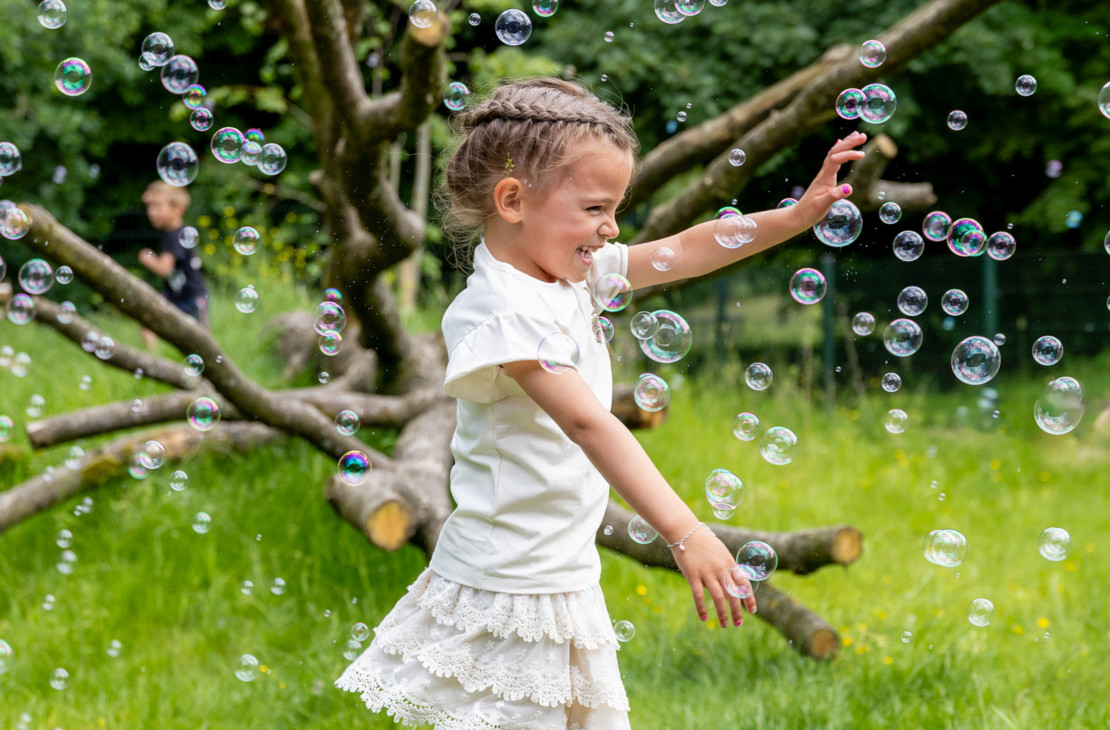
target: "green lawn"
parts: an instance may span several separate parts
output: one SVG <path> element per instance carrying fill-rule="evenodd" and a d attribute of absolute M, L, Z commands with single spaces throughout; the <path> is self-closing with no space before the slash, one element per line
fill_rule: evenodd
<path fill-rule="evenodd" d="M 698 624 L 683 579 L 605 553 L 603 584 L 611 615 L 637 626 L 620 657 L 637 729 L 818 727 L 1091 728 L 1110 726 L 1110 705 L 1103 695 L 1110 658 L 1110 512 L 1104 508 L 1110 443 L 1093 428 L 1095 405 L 1105 398 L 1107 361 L 1065 361 L 1050 372 L 1083 380 L 1091 411 L 1075 433 L 1058 438 L 1039 433 L 1032 421 L 1032 403 L 1045 375 L 998 375 L 999 415 L 985 431 L 958 425 L 961 405 L 976 413 L 977 389 L 965 385 L 945 392 L 908 382 L 900 393 L 875 392 L 831 415 L 803 398 L 784 375 L 762 394 L 740 385 L 734 369 L 676 387 L 668 422 L 640 437 L 666 476 L 708 518 L 700 484 L 711 468 L 728 467 L 744 479 L 747 495 L 732 521 L 775 531 L 850 522 L 865 533 L 864 556 L 850 568 L 829 567 L 809 577 L 776 576 L 775 583 L 833 623 L 845 644 L 838 659 L 821 665 L 800 656 L 758 619 L 726 632 Z M 0 677 L 0 727 L 15 728 L 26 711 L 34 728 L 392 728 L 330 685 L 347 662 L 343 656 L 353 623 L 376 624 L 424 565 L 415 548 L 381 554 L 335 516 L 320 494 L 333 463 L 292 439 L 262 450 L 248 460 L 214 453 L 152 471 L 144 481 L 123 478 L 93 494 L 89 514 L 73 514 L 82 497 L 0 535 L 0 636 L 14 648 L 14 666 Z M 40 328 L 15 326 L 0 322 L 0 343 L 33 355 L 33 365 L 24 379 L 0 370 L 0 413 L 25 423 L 24 404 L 33 392 L 45 396 L 47 414 L 107 400 L 148 396 L 163 389 L 125 373 L 109 372 L 82 351 Z M 275 312 L 264 303 L 251 321 L 217 300 L 215 328 L 247 371 L 274 386 L 280 367 L 268 359 L 258 325 Z M 756 444 L 739 442 L 729 433 L 733 415 L 741 409 L 797 431 L 802 449 L 792 465 L 772 467 L 760 458 Z M 967 536 L 971 549 L 963 566 L 943 569 L 922 558 L 921 539 L 935 528 L 956 528 Z M 0 463 L 0 485 L 9 486 L 50 465 L 62 468 L 68 446 Z M 1066 561 L 1048 562 L 1036 551 L 1039 532 L 1052 525 L 1068 528 L 1074 543 Z M 993 623 L 982 629 L 967 622 L 966 605 L 976 597 L 990 598 L 997 608 Z M 69 576 L 58 571 L 57 533 L 70 529 L 77 567 Z M 895 405 L 911 414 L 907 432 L 892 436 L 882 428 L 882 414 Z M 236 679 L 237 662 L 244 653 L 257 657 L 263 669 L 252 683 Z M 191 479 L 183 493 L 168 488 L 170 468 L 184 469 Z M 106 320 L 117 340 L 138 341 L 134 326 Z M 69 688 L 53 690 L 50 673 L 59 666 L 70 672 Z M 207 535 L 191 529 L 200 510 L 213 518 Z M 280 596 L 269 590 L 275 577 L 286 581 Z M 88 392 L 77 387 L 84 373 L 94 379 Z M 113 639 L 123 644 L 117 658 L 107 654 Z"/>

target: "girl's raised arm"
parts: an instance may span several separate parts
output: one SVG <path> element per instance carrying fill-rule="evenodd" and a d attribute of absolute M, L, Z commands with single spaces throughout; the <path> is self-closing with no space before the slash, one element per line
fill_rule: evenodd
<path fill-rule="evenodd" d="M 844 163 L 862 158 L 865 154 L 857 148 L 868 139 L 863 133 L 855 132 L 832 146 L 819 172 L 797 205 L 749 214 L 757 224 L 755 239 L 733 250 L 719 245 L 713 235 L 714 220 L 698 224 L 675 235 L 630 247 L 629 252 L 628 278 L 634 289 L 701 276 L 776 245 L 802 232 L 822 219 L 834 201 L 848 197 L 851 193 L 850 186 L 838 186 L 837 173 Z M 652 264 L 652 254 L 659 246 L 666 246 L 674 252 L 673 264 L 668 271 L 659 271 Z"/>

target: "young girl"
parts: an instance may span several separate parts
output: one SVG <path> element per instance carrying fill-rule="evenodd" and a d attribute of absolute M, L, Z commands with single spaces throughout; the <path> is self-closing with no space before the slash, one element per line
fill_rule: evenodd
<path fill-rule="evenodd" d="M 720 626 L 742 623 L 741 605 L 754 614 L 756 600 L 734 598 L 735 587 L 750 589 L 729 551 L 671 489 L 632 434 L 610 412 L 612 384 L 609 352 L 593 326 L 601 311 L 591 297 L 592 286 L 603 274 L 620 273 L 636 288 L 702 275 L 790 238 L 816 223 L 850 188 L 836 186 L 840 164 L 860 157 L 864 135 L 856 133 L 833 145 L 816 179 L 795 206 L 751 215 L 758 225 L 756 239 L 735 250 L 719 246 L 710 221 L 656 242 L 629 247 L 611 242 L 619 234 L 615 216 L 633 175 L 638 147 L 629 119 L 578 85 L 555 79 L 534 79 L 501 86 L 490 98 L 459 116 L 463 138 L 445 171 L 449 222 L 483 236 L 473 253 L 473 273 L 445 315 L 442 324 L 449 356 L 445 388 L 459 402 L 450 489 L 457 507 L 445 523 L 428 567 L 378 627 L 372 643 L 335 684 L 360 694 L 368 706 L 407 724 L 431 723 L 437 728 L 588 728 L 602 730 L 628 728 L 628 704 L 616 661 L 617 643 L 599 586 L 600 564 L 594 541 L 612 488 L 667 541 L 691 588 L 699 619 L 707 620 L 704 592 L 709 592 Z M 674 250 L 673 266 L 665 272 L 652 267 L 652 252 L 661 245 Z"/>

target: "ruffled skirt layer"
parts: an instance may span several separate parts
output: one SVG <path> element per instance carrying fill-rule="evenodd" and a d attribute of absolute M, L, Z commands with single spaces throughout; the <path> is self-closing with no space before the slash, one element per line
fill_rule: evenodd
<path fill-rule="evenodd" d="M 386 712 L 404 725 L 431 724 L 439 730 L 484 730 L 488 728 L 614 730 L 629 729 L 627 700 L 616 661 L 617 642 L 600 589 L 554 594 L 525 595 L 490 592 L 463 586 L 425 570 L 381 623 L 370 646 L 334 683 L 341 689 L 359 693 L 369 708 Z"/>

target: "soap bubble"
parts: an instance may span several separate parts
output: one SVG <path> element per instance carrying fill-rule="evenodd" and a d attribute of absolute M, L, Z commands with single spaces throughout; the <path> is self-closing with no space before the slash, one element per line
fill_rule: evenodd
<path fill-rule="evenodd" d="M 60 28 L 66 22 L 68 15 L 67 8 L 62 0 L 42 0 L 37 9 L 37 17 L 39 22 L 43 27 L 51 30 Z"/>
<path fill-rule="evenodd" d="M 67 454 L 65 461 L 65 466 L 72 471 L 76 471 L 80 469 L 83 463 L 85 456 L 85 451 L 79 446 L 76 445 L 71 447 Z"/>
<path fill-rule="evenodd" d="M 606 343 L 611 342 L 614 334 L 614 327 L 611 321 L 607 317 L 599 316 L 594 318 L 591 326 L 596 341 L 600 343 Z"/>
<path fill-rule="evenodd" d="M 836 101 L 836 110 L 838 115 L 843 118 L 849 120 L 858 118 L 864 102 L 864 95 L 861 90 L 854 88 L 849 88 L 841 92 Z"/>
<path fill-rule="evenodd" d="M 197 431 L 209 431 L 219 422 L 221 415 L 219 404 L 212 398 L 205 396 L 200 396 L 188 406 L 186 414 L 190 426 Z"/>
<path fill-rule="evenodd" d="M 259 665 L 258 659 L 249 654 L 244 654 L 239 659 L 235 671 L 235 676 L 241 681 L 246 682 L 250 682 L 256 679 L 258 675 Z"/>
<path fill-rule="evenodd" d="M 696 15 L 700 13 L 704 7 L 705 0 L 675 0 L 675 7 L 678 12 L 688 17 Z"/>
<path fill-rule="evenodd" d="M 175 94 L 183 94 L 191 87 L 197 83 L 199 76 L 199 70 L 196 63 L 191 57 L 183 55 L 174 55 L 162 67 L 160 74 L 162 85 L 169 92 Z"/>
<path fill-rule="evenodd" d="M 35 418 L 41 417 L 46 403 L 45 398 L 39 394 L 33 394 L 28 398 L 28 403 L 25 410 L 28 416 Z"/>
<path fill-rule="evenodd" d="M 9 176 L 22 169 L 22 155 L 18 148 L 12 142 L 0 142 L 0 177 Z"/>
<path fill-rule="evenodd" d="M 205 364 L 203 358 L 199 355 L 194 353 L 186 356 L 184 363 L 184 372 L 186 376 L 196 377 L 202 374 L 204 370 Z"/>
<path fill-rule="evenodd" d="M 50 677 L 49 683 L 52 688 L 58 691 L 62 691 L 68 688 L 70 681 L 70 676 L 67 670 L 60 667 L 53 670 Z"/>
<path fill-rule="evenodd" d="M 475 27 L 479 25 L 481 21 L 481 16 L 477 13 L 471 13 L 468 17 L 468 21 L 471 26 Z"/>
<path fill-rule="evenodd" d="M 438 14 L 438 10 L 434 2 L 430 0 L 417 0 L 411 4 L 408 12 L 410 21 L 413 26 L 421 29 L 430 27 L 436 22 Z"/>
<path fill-rule="evenodd" d="M 692 345 L 693 338 L 689 326 L 683 317 L 674 312 L 667 310 L 657 310 L 653 312 L 659 324 L 654 336 L 639 342 L 641 350 L 652 360 L 663 363 L 672 363 L 678 361 L 688 353 Z"/>
<path fill-rule="evenodd" d="M 653 337 L 658 330 L 659 326 L 658 318 L 651 312 L 642 311 L 636 313 L 632 318 L 630 324 L 630 328 L 633 335 L 636 339 L 641 340 L 647 339 Z"/>
<path fill-rule="evenodd" d="M 66 575 L 71 575 L 75 570 L 78 559 L 76 554 L 72 550 L 66 549 L 60 553 L 55 566 L 59 573 Z"/>
<path fill-rule="evenodd" d="M 931 241 L 941 241 L 946 239 L 952 220 L 948 214 L 942 211 L 933 211 L 926 215 L 923 222 L 923 234 L 925 238 Z"/>
<path fill-rule="evenodd" d="M 841 247 L 849 245 L 857 239 L 862 229 L 862 217 L 858 208 L 851 202 L 847 200 L 838 200 L 831 205 L 824 218 L 813 227 L 813 232 L 819 240 L 829 246 L 836 247 Z"/>
<path fill-rule="evenodd" d="M 352 639 L 359 642 L 365 641 L 370 636 L 371 632 L 370 628 L 364 623 L 359 622 L 353 625 L 350 634 Z"/>
<path fill-rule="evenodd" d="M 91 353 L 95 350 L 100 337 L 99 333 L 93 330 L 87 330 L 82 338 L 81 346 L 84 351 Z"/>
<path fill-rule="evenodd" d="M 1078 426 L 1085 412 L 1082 389 L 1079 382 L 1067 376 L 1052 381 L 1047 385 L 1041 398 L 1035 402 L 1034 411 L 1035 422 L 1044 431 L 1052 435 L 1062 435 L 1070 432 Z"/>
<path fill-rule="evenodd" d="M 992 234 L 987 240 L 987 253 L 993 259 L 1000 261 L 1006 260 L 1012 257 L 1016 249 L 1016 241 L 1013 235 L 1004 231 L 1000 231 Z"/>
<path fill-rule="evenodd" d="M 889 201 L 880 206 L 879 213 L 880 220 L 884 223 L 889 224 L 897 223 L 901 219 L 902 213 L 901 207 L 893 201 Z"/>
<path fill-rule="evenodd" d="M 189 480 L 187 473 L 182 470 L 176 470 L 171 473 L 168 484 L 173 491 L 177 492 L 181 492 L 187 489 Z"/>
<path fill-rule="evenodd" d="M 753 362 L 745 369 L 745 382 L 752 390 L 761 391 L 766 390 L 771 384 L 773 380 L 773 373 L 771 368 L 763 362 Z"/>
<path fill-rule="evenodd" d="M 30 322 L 35 316 L 35 305 L 33 299 L 26 294 L 21 293 L 13 296 L 8 302 L 6 306 L 6 315 L 9 321 L 16 325 L 24 325 Z"/>
<path fill-rule="evenodd" d="M 947 126 L 954 131 L 958 131 L 962 130 L 966 127 L 968 120 L 967 114 L 961 110 L 954 110 L 947 116 Z"/>
<path fill-rule="evenodd" d="M 777 569 L 778 560 L 775 550 L 767 543 L 760 541 L 750 541 L 739 548 L 736 555 L 736 561 L 744 575 L 751 581 L 762 581 L 771 577 Z"/>
<path fill-rule="evenodd" d="M 66 549 L 72 546 L 73 538 L 73 532 L 67 529 L 62 529 L 57 533 L 55 541 L 56 545 L 60 548 Z"/>
<path fill-rule="evenodd" d="M 789 429 L 779 426 L 768 429 L 762 436 L 759 443 L 760 453 L 767 462 L 773 465 L 785 465 L 791 463 L 798 450 L 798 443 L 797 436 Z"/>
<path fill-rule="evenodd" d="M 654 5 L 654 10 L 657 17 L 666 24 L 676 24 L 682 22 L 687 17 L 678 11 L 676 5 L 676 0 L 655 0 Z M 1110 102 L 1109 100 L 1107 109 L 1110 109 Z M 1106 114 L 1110 117 L 1110 111 Z"/>
<path fill-rule="evenodd" d="M 262 152 L 262 146 L 254 140 L 246 139 L 243 144 L 242 151 L 242 155 L 240 160 L 244 165 L 251 166 L 257 166 Z"/>
<path fill-rule="evenodd" d="M 459 111 L 466 107 L 470 90 L 463 82 L 455 81 L 448 84 L 445 90 L 443 98 L 445 106 L 452 111 Z"/>
<path fill-rule="evenodd" d="M 860 336 L 866 336 L 871 334 L 874 330 L 876 323 L 874 316 L 868 312 L 859 312 L 853 317 L 852 324 L 852 329 L 854 333 Z"/>
<path fill-rule="evenodd" d="M 183 249 L 194 249 L 199 241 L 199 233 L 195 227 L 191 226 L 185 226 L 181 231 L 179 237 L 179 242 Z"/>
<path fill-rule="evenodd" d="M 704 481 L 704 488 L 707 500 L 714 510 L 721 509 L 732 510 L 741 504 L 744 498 L 744 486 L 742 480 L 730 471 L 722 468 L 712 470 Z"/>
<path fill-rule="evenodd" d="M 360 419 L 358 414 L 352 410 L 346 409 L 337 413 L 335 420 L 335 426 L 338 432 L 345 436 L 352 436 L 357 433 L 360 427 Z"/>
<path fill-rule="evenodd" d="M 1065 218 L 1065 225 L 1070 229 L 1077 229 L 1082 223 L 1084 217 L 1082 212 L 1077 210 L 1073 210 L 1068 212 Z"/>
<path fill-rule="evenodd" d="M 527 41 L 532 31 L 532 24 L 530 18 L 522 11 L 515 9 L 510 9 L 501 13 L 495 22 L 495 33 L 501 42 L 510 46 L 519 46 Z"/>
<path fill-rule="evenodd" d="M 742 441 L 753 441 L 758 436 L 761 423 L 759 418 L 755 415 L 749 412 L 741 412 L 734 419 L 732 428 L 732 432 L 735 437 Z"/>
<path fill-rule="evenodd" d="M 884 331 L 884 345 L 889 353 L 898 357 L 907 357 L 917 352 L 923 341 L 923 332 L 917 323 L 909 319 L 898 319 L 891 322 Z"/>
<path fill-rule="evenodd" d="M 287 155 L 284 149 L 281 145 L 274 143 L 266 143 L 262 147 L 257 169 L 264 174 L 270 176 L 277 175 L 285 169 L 287 162 Z"/>
<path fill-rule="evenodd" d="M 902 384 L 902 380 L 901 376 L 893 372 L 888 372 L 883 375 L 881 379 L 881 386 L 884 391 L 893 393 L 899 390 Z"/>
<path fill-rule="evenodd" d="M 147 36 L 144 40 L 141 47 L 141 59 L 145 60 L 153 67 L 160 67 L 165 65 L 175 53 L 175 46 L 170 36 L 162 32 L 155 32 Z"/>
<path fill-rule="evenodd" d="M 286 589 L 286 581 L 280 577 L 276 577 L 271 581 L 270 592 L 274 595 L 283 595 Z"/>
<path fill-rule="evenodd" d="M 1048 366 L 1058 363 L 1062 357 L 1063 353 L 1063 347 L 1062 343 L 1058 338 L 1051 336 L 1042 336 L 1035 341 L 1032 350 L 1032 354 L 1034 359 L 1038 364 Z"/>
<path fill-rule="evenodd" d="M 943 296 L 941 305 L 946 314 L 953 316 L 957 316 L 961 315 L 967 311 L 969 304 L 969 299 L 967 294 L 959 289 L 950 289 Z"/>
<path fill-rule="evenodd" d="M 664 246 L 658 246 L 652 251 L 651 258 L 652 265 L 656 270 L 664 272 L 670 270 L 673 264 L 674 256 L 674 251 L 668 247 Z"/>
<path fill-rule="evenodd" d="M 595 283 L 593 289 L 593 297 L 598 306 L 605 311 L 614 312 L 623 310 L 631 301 L 633 290 L 627 278 L 617 273 L 611 273 L 601 276 Z"/>
<path fill-rule="evenodd" d="M 313 325 L 316 332 L 322 336 L 330 332 L 341 332 L 345 326 L 346 321 L 344 309 L 337 303 L 324 301 L 314 309 Z"/>
<path fill-rule="evenodd" d="M 242 157 L 243 146 L 245 139 L 241 131 L 232 127 L 224 127 L 215 132 L 211 139 L 210 148 L 217 160 L 226 164 L 232 164 L 240 161 Z"/>
<path fill-rule="evenodd" d="M 10 644 L 0 638 L 0 674 L 4 674 L 10 670 L 14 664 L 14 652 Z"/>
<path fill-rule="evenodd" d="M 654 412 L 664 409 L 670 402 L 670 388 L 664 379 L 654 374 L 646 373 L 640 375 L 634 387 L 634 400 L 638 407 L 649 412 Z"/>
<path fill-rule="evenodd" d="M 728 159 L 729 163 L 733 166 L 742 166 L 746 160 L 746 153 L 743 149 L 735 148 L 729 152 Z"/>
<path fill-rule="evenodd" d="M 899 434 L 904 433 L 908 419 L 908 414 L 904 411 L 900 409 L 890 409 L 884 419 L 884 427 L 890 434 Z"/>
<path fill-rule="evenodd" d="M 1044 530 L 1041 534 L 1038 541 L 1038 550 L 1041 555 L 1048 560 L 1056 562 L 1064 560 L 1067 556 L 1070 548 L 1071 538 L 1067 530 L 1057 527 L 1051 527 Z"/>
<path fill-rule="evenodd" d="M 341 349 L 342 341 L 342 336 L 338 333 L 334 332 L 330 332 L 319 336 L 317 342 L 317 347 L 320 352 L 326 356 L 333 357 L 337 355 Z"/>
<path fill-rule="evenodd" d="M 914 231 L 907 230 L 901 232 L 894 237 L 892 246 L 894 254 L 898 259 L 908 262 L 918 259 L 924 251 L 925 246 L 924 241 L 921 236 Z"/>
<path fill-rule="evenodd" d="M 26 211 L 12 205 L 0 209 L 0 235 L 10 240 L 17 240 L 22 238 L 30 231 L 31 221 Z"/>
<path fill-rule="evenodd" d="M 14 426 L 13 420 L 8 415 L 0 415 L 0 443 L 9 442 L 13 434 Z"/>
<path fill-rule="evenodd" d="M 630 641 L 635 636 L 635 628 L 633 624 L 626 620 L 615 621 L 613 628 L 615 635 L 618 641 L 622 643 Z"/>
<path fill-rule="evenodd" d="M 876 83 L 865 86 L 862 90 L 864 101 L 860 108 L 860 118 L 871 123 L 884 123 L 892 117 L 897 107 L 897 100 L 893 91 L 887 85 Z"/>
<path fill-rule="evenodd" d="M 72 282 L 73 278 L 73 270 L 69 267 L 64 265 L 59 267 L 55 274 L 55 278 L 58 284 L 66 285 Z"/>
<path fill-rule="evenodd" d="M 93 75 L 88 63 L 82 59 L 74 57 L 70 57 L 59 63 L 55 71 L 54 78 L 56 87 L 66 96 L 76 96 L 86 93 L 91 86 Z"/>
<path fill-rule="evenodd" d="M 641 517 L 635 514 L 628 523 L 628 532 L 631 539 L 640 544 L 648 544 L 655 540 L 658 534 L 656 530 Z"/>
<path fill-rule="evenodd" d="M 538 345 L 537 354 L 537 359 L 542 369 L 555 374 L 559 374 L 576 367 L 580 356 L 580 347 L 574 338 L 562 332 L 556 332 L 544 337 Z"/>
<path fill-rule="evenodd" d="M 48 262 L 39 258 L 32 258 L 23 264 L 18 273 L 18 280 L 20 285 L 28 294 L 37 295 L 43 294 L 51 288 L 54 282 L 54 270 Z"/>
<path fill-rule="evenodd" d="M 234 302 L 235 307 L 240 313 L 249 314 L 255 312 L 259 304 L 260 297 L 253 285 L 249 285 L 241 289 L 236 295 Z"/>
<path fill-rule="evenodd" d="M 1018 94 L 1026 97 L 1030 96 L 1036 91 L 1037 85 L 1037 81 L 1033 76 L 1026 74 L 1018 77 L 1015 83 L 1015 89 Z"/>
<path fill-rule="evenodd" d="M 327 288 L 324 293 L 324 301 L 336 303 L 341 305 L 343 297 L 341 291 L 333 287 Z"/>
<path fill-rule="evenodd" d="M 60 304 L 57 316 L 58 322 L 62 324 L 69 324 L 73 322 L 73 319 L 76 313 L 76 307 L 71 301 L 64 301 Z"/>
<path fill-rule="evenodd" d="M 818 270 L 811 268 L 801 268 L 791 278 L 789 290 L 791 295 L 794 300 L 804 305 L 811 305 L 821 301 L 827 291 L 827 283 L 823 274 Z"/>
<path fill-rule="evenodd" d="M 367 455 L 359 451 L 352 450 L 346 453 L 338 460 L 338 475 L 343 482 L 351 486 L 358 486 L 365 482 L 371 469 L 371 463 Z"/>
<path fill-rule="evenodd" d="M 123 646 L 122 642 L 116 639 L 111 639 L 108 644 L 106 650 L 107 655 L 112 658 L 118 658 L 122 652 Z"/>
<path fill-rule="evenodd" d="M 959 531 L 952 529 L 933 530 L 924 540 L 923 551 L 925 558 L 933 564 L 944 567 L 957 567 L 963 562 L 967 555 L 969 548 L 967 538 Z"/>
<path fill-rule="evenodd" d="M 714 236 L 718 244 L 729 249 L 735 249 L 754 240 L 757 229 L 757 225 L 753 218 L 741 215 L 724 215 L 715 221 L 713 229 Z"/>
<path fill-rule="evenodd" d="M 899 294 L 897 298 L 897 307 L 904 314 L 911 317 L 920 315 L 927 307 L 928 301 L 928 297 L 925 291 L 919 287 L 915 286 L 906 286 Z"/>
<path fill-rule="evenodd" d="M 162 180 L 171 185 L 178 187 L 183 187 L 193 182 L 197 176 L 199 169 L 199 161 L 195 152 L 188 144 L 181 142 L 172 142 L 163 147 L 156 158 L 156 169 Z"/>
<path fill-rule="evenodd" d="M 999 370 L 1001 362 L 1001 356 L 997 346 L 992 341 L 980 336 L 973 336 L 965 339 L 957 345 L 953 352 L 951 360 L 952 371 L 960 381 L 972 385 L 981 385 L 993 379 Z"/>
<path fill-rule="evenodd" d="M 868 68 L 876 68 L 884 63 L 887 56 L 887 51 L 885 45 L 881 42 L 877 40 L 869 40 L 862 43 L 859 52 L 859 57 L 861 64 Z"/>
<path fill-rule="evenodd" d="M 204 86 L 197 84 L 193 84 L 185 90 L 182 96 L 182 100 L 185 106 L 192 111 L 202 107 L 207 91 Z"/>
<path fill-rule="evenodd" d="M 995 609 L 994 605 L 989 599 L 983 598 L 977 598 L 970 602 L 967 611 L 967 618 L 972 625 L 979 627 L 985 627 L 989 625 L 993 619 Z"/>
<path fill-rule="evenodd" d="M 103 335 L 98 338 L 97 344 L 94 350 L 94 355 L 101 360 L 107 360 L 111 358 L 115 350 L 115 341 L 109 335 Z"/>
<path fill-rule="evenodd" d="M 138 451 L 137 455 L 139 463 L 147 470 L 152 470 L 157 469 L 164 465 L 166 458 L 166 449 L 164 445 L 158 441 L 154 440 L 148 440 L 141 445 Z"/>
<path fill-rule="evenodd" d="M 961 218 L 952 222 L 947 233 L 948 246 L 952 252 L 962 257 L 968 257 L 981 255 L 985 249 L 987 240 L 981 224 L 970 218 Z"/>
<path fill-rule="evenodd" d="M 1097 101 L 1099 110 L 1105 117 L 1110 118 L 1110 81 L 1101 88 Z"/>
<path fill-rule="evenodd" d="M 241 226 L 233 235 L 233 247 L 236 252 L 246 256 L 253 255 L 259 249 L 261 238 L 260 234 L 254 227 L 248 226 Z"/>

